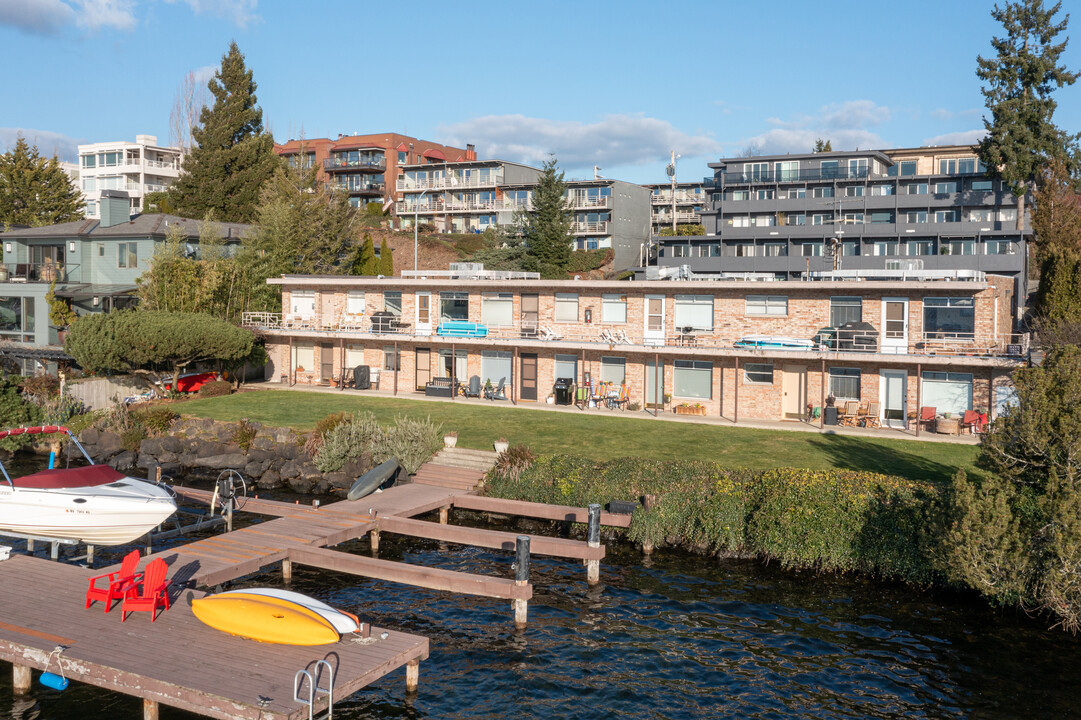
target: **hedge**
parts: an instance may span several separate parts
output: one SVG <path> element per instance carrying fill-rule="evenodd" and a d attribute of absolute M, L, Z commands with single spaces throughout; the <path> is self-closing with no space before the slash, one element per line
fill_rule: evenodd
<path fill-rule="evenodd" d="M 699 461 L 669 462 L 631 458 L 599 463 L 579 456 L 541 457 L 515 479 L 494 469 L 485 480 L 489 496 L 577 506 L 620 500 L 634 500 L 648 494 L 657 498 L 649 513 L 639 506 L 626 535 L 635 542 L 681 545 L 716 554 L 752 555 L 780 561 L 786 567 L 860 572 L 917 583 L 931 582 L 937 575 L 931 558 L 930 532 L 939 512 L 938 491 L 933 485 L 875 473 L 841 470 L 816 471 L 788 467 L 759 471 L 725 468 L 715 463 Z"/>

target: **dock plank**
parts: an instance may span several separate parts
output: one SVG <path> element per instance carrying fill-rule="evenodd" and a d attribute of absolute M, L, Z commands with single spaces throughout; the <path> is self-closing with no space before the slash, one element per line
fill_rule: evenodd
<path fill-rule="evenodd" d="M 516 516 L 581 523 L 588 522 L 588 510 L 584 508 L 554 505 L 471 495 L 459 495 L 452 499 L 453 506 L 458 508 Z M 615 527 L 630 527 L 631 515 L 614 514 L 602 511 L 600 517 L 601 525 Z"/>
<path fill-rule="evenodd" d="M 517 538 L 521 533 L 506 532 L 443 524 L 393 516 L 389 516 L 377 520 L 378 528 L 388 532 L 479 547 L 515 551 Z M 530 539 L 530 554 L 586 560 L 599 560 L 605 557 L 605 546 L 593 547 L 582 541 L 536 535 L 527 535 Z"/>

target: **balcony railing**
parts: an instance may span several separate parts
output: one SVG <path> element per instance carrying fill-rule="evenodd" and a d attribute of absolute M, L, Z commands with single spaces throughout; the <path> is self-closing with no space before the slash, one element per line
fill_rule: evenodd
<path fill-rule="evenodd" d="M 600 221 L 598 222 L 571 222 L 571 232 L 574 234 L 605 234 L 609 232 L 609 221 Z"/>
<path fill-rule="evenodd" d="M 333 189 L 350 193 L 382 193 L 385 189 L 385 183 L 355 183 L 351 184 L 343 183 L 329 183 L 329 187 Z"/>
<path fill-rule="evenodd" d="M 675 199 L 676 204 L 703 203 L 707 200 L 705 194 L 681 193 L 677 193 Z M 651 203 L 654 205 L 671 205 L 673 201 L 670 193 L 666 195 L 651 195 Z"/>
<path fill-rule="evenodd" d="M 609 196 L 599 197 L 592 197 L 573 195 L 567 199 L 567 206 L 572 209 L 585 208 L 591 209 L 596 208 L 609 208 L 611 205 L 611 199 Z"/>
<path fill-rule="evenodd" d="M 352 161 L 340 158 L 328 158 L 323 161 L 324 170 L 342 170 L 381 171 L 385 170 L 386 164 L 385 159 L 362 160 L 356 160 Z"/>
<path fill-rule="evenodd" d="M 735 171 L 727 171 L 723 173 L 723 180 L 726 184 L 794 182 L 809 180 L 856 179 L 864 179 L 872 177 L 887 177 L 880 175 L 873 175 L 868 167 L 859 168 L 815 169 L 807 169 L 774 171 L 770 170 L 741 172 Z"/>
<path fill-rule="evenodd" d="M 485 178 L 478 176 L 471 175 L 467 177 L 461 176 L 455 176 L 427 179 L 419 179 L 399 178 L 396 185 L 397 191 L 409 191 L 454 189 L 488 187 L 492 187 L 503 184 L 503 173 L 494 173 Z"/>
<path fill-rule="evenodd" d="M 78 264 L 60 263 L 9 263 L 0 265 L 0 282 L 23 283 L 31 282 L 38 283 L 66 282 L 71 280 L 79 266 Z"/>
<path fill-rule="evenodd" d="M 495 340 L 560 343 L 566 345 L 612 349 L 622 346 L 628 351 L 661 347 L 748 350 L 770 357 L 784 357 L 799 352 L 828 356 L 852 353 L 925 356 L 946 355 L 1021 359 L 1028 351 L 1028 337 L 1020 334 L 988 336 L 971 333 L 910 333 L 908 338 L 884 346 L 879 328 L 848 330 L 825 328 L 812 337 L 805 339 L 804 347 L 781 348 L 786 338 L 747 334 L 735 337 L 717 330 L 686 327 L 648 334 L 639 327 L 632 329 L 627 325 L 538 323 L 507 326 L 484 326 L 484 341 Z M 318 315 L 303 316 L 268 312 L 243 313 L 242 325 L 253 329 L 278 332 L 333 333 L 342 337 L 382 337 L 425 338 L 440 337 L 439 320 L 434 319 L 430 326 L 418 328 L 400 318 L 374 317 L 367 315 L 339 315 L 326 319 Z"/>
<path fill-rule="evenodd" d="M 676 212 L 675 217 L 677 222 L 699 222 L 701 218 L 699 212 Z M 652 219 L 654 223 L 672 223 L 672 213 L 652 213 Z"/>

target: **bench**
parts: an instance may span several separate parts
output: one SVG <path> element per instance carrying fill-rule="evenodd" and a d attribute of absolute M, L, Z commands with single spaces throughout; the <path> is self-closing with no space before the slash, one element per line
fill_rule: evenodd
<path fill-rule="evenodd" d="M 486 337 L 488 333 L 487 327 L 478 323 L 463 321 L 443 321 L 439 326 L 436 333 L 441 336 L 454 337 Z"/>
<path fill-rule="evenodd" d="M 426 396 L 433 397 L 453 397 L 453 390 L 452 379 L 448 377 L 438 377 L 430 380 L 425 386 L 424 392 Z"/>

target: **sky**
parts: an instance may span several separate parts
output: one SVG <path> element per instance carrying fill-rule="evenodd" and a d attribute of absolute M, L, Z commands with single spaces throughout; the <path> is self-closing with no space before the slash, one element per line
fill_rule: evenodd
<path fill-rule="evenodd" d="M 592 2 L 299 2 L 292 0 L 0 0 L 0 58 L 6 70 L 0 100 L 0 151 L 12 147 L 19 132 L 43 152 L 72 160 L 78 143 L 129 140 L 146 133 L 168 143 L 174 97 L 189 72 L 205 83 L 234 39 L 254 74 L 265 124 L 277 140 L 395 132 L 459 147 L 474 143 L 480 157 L 540 165 L 553 155 L 569 180 L 599 176 L 639 183 L 663 183 L 671 151 L 677 152 L 677 181 L 694 182 L 712 174 L 706 163 L 752 151 L 762 154 L 809 152 L 816 138 L 829 138 L 834 150 L 897 148 L 972 142 L 980 136 L 986 111 L 975 72 L 977 55 L 992 56 L 991 38 L 1003 31 L 990 15 L 994 0 L 767 2 L 596 1 Z M 1081 82 L 1056 93 L 1058 127 L 1081 133 Z M 1061 59 L 1068 69 L 1081 70 L 1081 18 L 1071 18 L 1074 38 Z"/>

